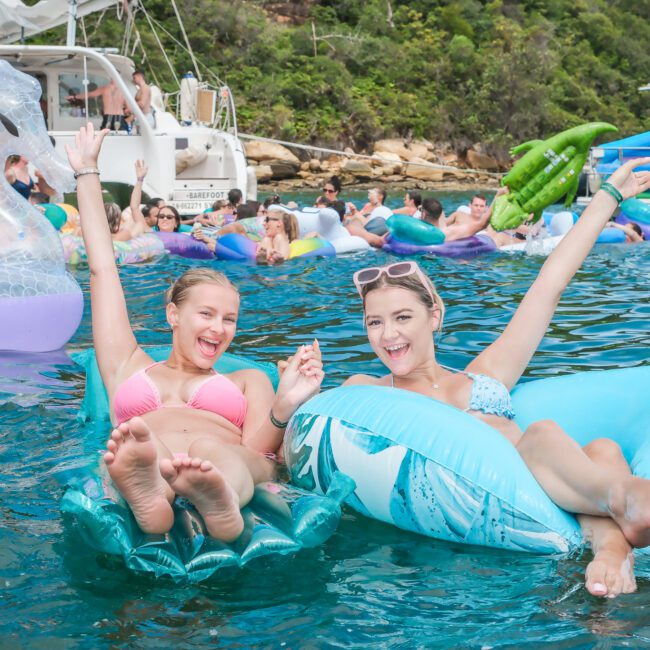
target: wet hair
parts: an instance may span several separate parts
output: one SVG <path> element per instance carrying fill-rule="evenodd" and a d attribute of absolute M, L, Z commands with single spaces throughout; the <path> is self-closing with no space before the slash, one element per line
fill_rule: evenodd
<path fill-rule="evenodd" d="M 341 182 L 338 176 L 334 175 L 330 177 L 330 178 L 327 182 L 331 184 L 334 188 L 335 189 L 337 194 L 341 191 Z"/>
<path fill-rule="evenodd" d="M 366 298 L 371 291 L 385 287 L 395 287 L 405 289 L 414 293 L 422 304 L 429 310 L 433 310 L 436 305 L 440 314 L 437 331 L 441 331 L 444 319 L 445 311 L 445 306 L 433 283 L 427 275 L 422 272 L 426 281 L 426 286 L 423 284 L 423 280 L 415 273 L 405 276 L 401 276 L 396 278 L 390 277 L 384 272 L 374 281 L 362 286 L 361 293 L 365 312 Z"/>
<path fill-rule="evenodd" d="M 418 208 L 421 206 L 422 202 L 422 197 L 420 193 L 414 190 L 407 190 L 406 193 L 409 197 L 413 201 L 415 206 Z"/>
<path fill-rule="evenodd" d="M 7 159 L 8 165 L 14 165 L 20 162 L 21 157 L 20 155 L 12 154 L 13 155 L 9 155 Z"/>
<path fill-rule="evenodd" d="M 121 219 L 121 210 L 120 206 L 116 203 L 104 203 L 104 208 L 108 223 L 111 234 L 116 234 L 119 230 Z"/>
<path fill-rule="evenodd" d="M 341 200 L 331 201 L 329 208 L 330 207 L 335 210 L 339 215 L 341 222 L 343 221 L 345 216 L 346 208 L 344 201 Z"/>
<path fill-rule="evenodd" d="M 630 228 L 636 232 L 644 241 L 645 239 L 644 233 L 643 231 L 639 224 L 635 223 L 629 223 Z"/>
<path fill-rule="evenodd" d="M 229 280 L 225 274 L 206 267 L 190 269 L 184 273 L 170 286 L 165 295 L 165 300 L 166 304 L 173 303 L 179 307 L 188 297 L 189 291 L 195 286 L 202 284 L 214 284 L 223 287 L 231 288 L 239 297 L 239 292 L 236 286 Z"/>
<path fill-rule="evenodd" d="M 238 221 L 242 219 L 251 218 L 257 216 L 257 210 L 254 206 L 249 203 L 241 203 L 236 206 L 236 220 Z"/>
<path fill-rule="evenodd" d="M 380 201 L 382 205 L 384 204 L 387 194 L 384 188 L 379 186 L 376 187 L 372 190 L 376 191 L 380 198 Z"/>
<path fill-rule="evenodd" d="M 233 207 L 238 205 L 242 201 L 243 195 L 240 189 L 236 188 L 232 188 L 234 189 L 229 190 L 227 197 L 228 201 Z"/>
<path fill-rule="evenodd" d="M 254 200 L 247 200 L 245 205 L 250 208 L 254 211 L 254 215 L 253 216 L 257 215 L 257 213 L 261 204 L 258 201 Z"/>
<path fill-rule="evenodd" d="M 281 199 L 279 195 L 277 194 L 273 194 L 275 195 L 268 196 L 263 202 L 264 207 L 267 208 L 271 205 L 276 204 L 281 204 Z"/>
<path fill-rule="evenodd" d="M 439 219 L 443 211 L 443 206 L 437 199 L 430 197 L 422 200 L 421 207 L 422 219 L 428 223 L 435 225 L 437 225 Z"/>
<path fill-rule="evenodd" d="M 163 209 L 171 211 L 175 219 L 175 223 L 174 232 L 178 231 L 180 227 L 181 219 L 180 215 L 178 211 L 174 206 L 169 205 L 165 205 L 159 208 L 158 218 L 160 218 L 160 214 Z"/>

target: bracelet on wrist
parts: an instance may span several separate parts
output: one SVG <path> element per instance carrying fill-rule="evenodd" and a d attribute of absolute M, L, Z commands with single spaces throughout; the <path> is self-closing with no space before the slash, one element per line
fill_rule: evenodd
<path fill-rule="evenodd" d="M 81 176 L 91 174 L 96 175 L 100 175 L 100 170 L 96 167 L 86 167 L 88 168 L 83 168 L 74 172 L 74 178 L 77 179 Z"/>
<path fill-rule="evenodd" d="M 145 177 L 137 177 L 137 182 L 143 182 Z"/>
<path fill-rule="evenodd" d="M 286 429 L 287 425 L 288 425 L 289 421 L 283 422 L 277 419 L 274 415 L 272 409 L 269 412 L 269 417 L 272 424 L 277 428 L 282 429 Z"/>
<path fill-rule="evenodd" d="M 623 197 L 619 190 L 611 184 L 607 182 L 601 183 L 600 189 L 609 195 L 616 200 L 618 206 L 623 201 Z"/>

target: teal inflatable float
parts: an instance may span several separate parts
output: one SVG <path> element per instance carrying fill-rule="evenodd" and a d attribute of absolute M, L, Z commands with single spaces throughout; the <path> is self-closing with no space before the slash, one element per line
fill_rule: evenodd
<path fill-rule="evenodd" d="M 200 517 L 190 504 L 178 498 L 174 505 L 175 522 L 171 531 L 164 535 L 145 534 L 138 527 L 128 507 L 114 488 L 105 470 L 101 467 L 81 471 L 71 477 L 60 507 L 72 527 L 90 547 L 100 552 L 121 557 L 128 568 L 134 571 L 171 579 L 176 582 L 201 582 L 225 567 L 241 567 L 253 559 L 274 554 L 286 555 L 295 553 L 301 549 L 322 544 L 336 529 L 341 514 L 340 505 L 354 487 L 352 480 L 343 474 L 334 475 L 326 495 L 313 495 L 299 488 L 276 482 L 265 483 L 256 486 L 254 497 L 242 511 L 245 527 L 240 537 L 230 545 L 207 537 Z M 96 420 L 105 422 L 107 434 L 110 426 L 107 396 L 97 368 L 94 351 L 90 350 L 74 357 L 86 370 L 86 390 L 79 416 L 83 421 Z M 226 353 L 218 361 L 215 367 L 221 374 L 244 368 L 257 368 L 267 373 L 272 382 L 277 385 L 277 370 L 270 364 L 257 363 Z M 154 360 L 161 360 L 169 356 L 169 347 L 146 348 Z"/>
<path fill-rule="evenodd" d="M 586 161 L 591 144 L 596 137 L 605 133 L 617 130 L 615 126 L 602 122 L 583 124 L 562 132 L 546 140 L 535 140 L 524 143 L 511 149 L 511 155 L 525 154 L 502 180 L 502 185 L 507 186 L 511 192 L 495 198 L 490 223 L 497 230 L 515 228 L 528 219 L 529 214 L 534 214 L 534 221 L 538 220 L 545 208 L 565 197 L 565 205 L 571 205 L 577 192 L 579 175 Z"/>
<path fill-rule="evenodd" d="M 285 439 L 285 455 L 293 483 L 311 491 L 326 493 L 340 472 L 354 479 L 357 487 L 345 502 L 361 514 L 419 533 L 448 541 L 541 553 L 565 553 L 582 545 L 581 531 L 575 517 L 557 507 L 542 490 L 511 443 L 491 427 L 463 411 L 420 394 L 387 387 L 349 386 L 323 392 L 302 406 L 290 422 Z M 636 475 L 650 478 L 650 409 L 647 398 L 647 387 L 650 383 L 650 366 L 618 370 L 587 372 L 526 382 L 515 387 L 512 394 L 517 423 L 524 431 L 531 423 L 544 419 L 552 419 L 582 445 L 602 436 L 617 441 Z"/>

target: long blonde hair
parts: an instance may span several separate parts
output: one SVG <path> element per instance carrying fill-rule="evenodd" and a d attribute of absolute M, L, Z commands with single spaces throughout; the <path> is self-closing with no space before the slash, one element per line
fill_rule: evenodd
<path fill-rule="evenodd" d="M 297 219 L 294 214 L 280 210 L 269 210 L 267 215 L 273 215 L 279 217 L 282 221 L 285 233 L 287 235 L 289 242 L 291 242 L 298 238 L 299 228 Z"/>
<path fill-rule="evenodd" d="M 168 289 L 165 296 L 166 300 L 166 304 L 172 303 L 179 307 L 187 298 L 188 294 L 192 287 L 202 284 L 215 284 L 219 286 L 230 288 L 239 296 L 239 292 L 236 286 L 229 280 L 225 274 L 208 268 L 197 268 L 190 269 L 183 273 Z"/>

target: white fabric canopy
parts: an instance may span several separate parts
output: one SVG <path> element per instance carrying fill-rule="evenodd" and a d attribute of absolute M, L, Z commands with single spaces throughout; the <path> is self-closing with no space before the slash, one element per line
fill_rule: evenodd
<path fill-rule="evenodd" d="M 31 36 L 47 30 L 67 22 L 70 2 L 66 0 L 42 0 L 33 6 L 27 6 L 20 0 L 0 0 L 0 43 L 8 44 L 17 42 L 23 37 Z M 120 0 L 77 0 L 77 17 L 82 17 L 120 2 Z"/>

